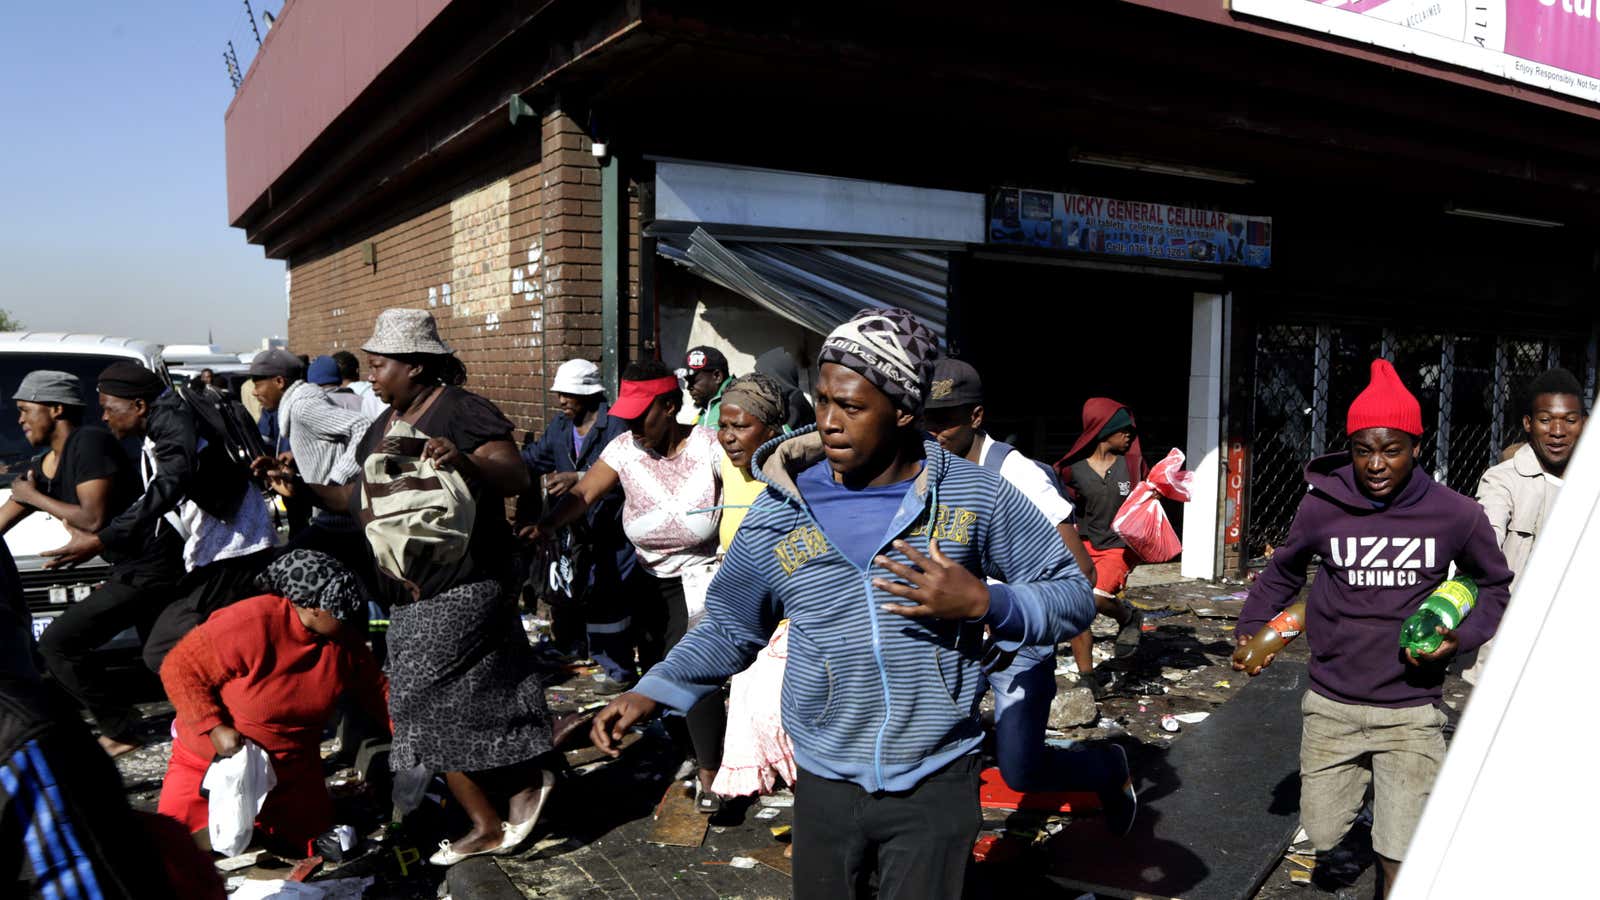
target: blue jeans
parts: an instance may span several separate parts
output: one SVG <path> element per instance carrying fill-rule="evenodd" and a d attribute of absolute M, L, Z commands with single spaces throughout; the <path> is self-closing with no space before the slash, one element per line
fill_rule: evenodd
<path fill-rule="evenodd" d="M 995 696 L 995 743 L 999 769 L 1006 784 L 1016 791 L 1040 793 L 1120 790 L 1124 782 L 1123 757 L 1108 745 L 1092 742 L 1073 742 L 1065 747 L 1046 745 L 1044 731 L 1057 689 L 1055 678 L 1056 656 L 1054 646 L 1023 646 L 1006 667 L 987 675 Z"/>

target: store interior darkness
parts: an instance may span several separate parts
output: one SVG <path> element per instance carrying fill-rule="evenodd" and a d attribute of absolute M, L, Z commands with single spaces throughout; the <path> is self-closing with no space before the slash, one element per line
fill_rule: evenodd
<path fill-rule="evenodd" d="M 1082 429 L 1082 406 L 1089 397 L 1108 396 L 1128 405 L 1138 424 L 1143 452 L 1150 464 L 1186 443 L 1193 295 L 1207 285 L 1190 280 L 1017 261 L 973 259 L 967 264 L 962 285 L 963 318 L 959 353 L 981 372 L 986 399 L 987 431 L 1039 460 L 1053 463 L 1069 448 Z M 1176 526 L 1180 527 L 1181 504 L 1165 504 Z"/>

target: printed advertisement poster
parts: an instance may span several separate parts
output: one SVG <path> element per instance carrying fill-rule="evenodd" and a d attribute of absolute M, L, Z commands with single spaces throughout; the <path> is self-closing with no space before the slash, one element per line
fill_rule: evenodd
<path fill-rule="evenodd" d="M 1217 210 L 1076 194 L 1068 194 L 1003 187 L 991 196 L 988 241 L 993 244 L 1012 244 L 1113 256 L 1263 268 L 1271 266 L 1271 217 L 1241 215 Z"/>
<path fill-rule="evenodd" d="M 1593 102 L 1600 100 L 1600 0 L 1231 0 L 1234 13 L 1265 18 L 1467 68 Z"/>

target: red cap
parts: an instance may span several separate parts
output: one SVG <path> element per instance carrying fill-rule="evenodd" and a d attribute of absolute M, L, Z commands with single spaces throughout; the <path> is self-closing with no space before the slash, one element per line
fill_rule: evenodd
<path fill-rule="evenodd" d="M 1369 428 L 1393 428 L 1418 437 L 1423 433 L 1422 415 L 1419 402 L 1406 388 L 1393 367 L 1387 360 L 1377 359 L 1371 363 L 1371 381 L 1350 406 L 1347 419 L 1347 433 L 1351 434 Z"/>
<path fill-rule="evenodd" d="M 608 408 L 608 414 L 627 420 L 636 418 L 644 413 L 656 397 L 681 390 L 677 376 L 669 375 L 658 378 L 641 381 L 621 380 L 620 385 L 620 397 Z"/>

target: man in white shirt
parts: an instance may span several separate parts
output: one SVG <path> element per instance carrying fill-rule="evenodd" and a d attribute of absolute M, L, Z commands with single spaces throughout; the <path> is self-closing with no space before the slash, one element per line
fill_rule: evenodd
<path fill-rule="evenodd" d="M 1489 469 L 1481 479 L 1476 495 L 1488 518 L 1511 570 L 1520 577 L 1563 483 L 1566 469 L 1587 419 L 1582 386 L 1575 375 L 1557 367 L 1535 378 L 1526 390 L 1528 406 L 1521 422 L 1528 440 L 1510 458 Z M 1491 641 L 1461 658 L 1464 679 L 1475 685 L 1488 658 Z"/>
<path fill-rule="evenodd" d="M 988 673 L 995 696 L 996 756 L 1003 780 L 1013 789 L 1024 792 L 1092 790 L 1099 794 L 1109 830 L 1120 836 L 1129 833 L 1137 808 L 1125 751 L 1107 742 L 1077 742 L 1070 751 L 1045 747 L 1043 733 L 1055 690 L 1055 647 L 1001 647 Z M 945 358 L 936 363 L 924 412 L 924 425 L 946 451 L 995 471 L 1027 497 L 1056 529 L 1088 581 L 1094 583 L 1094 565 L 1073 523 L 1074 505 L 1061 494 L 1052 470 L 984 432 L 983 386 L 978 371 L 963 361 Z"/>
<path fill-rule="evenodd" d="M 348 388 L 361 398 L 361 412 L 369 419 L 374 420 L 389 408 L 375 393 L 371 383 L 361 378 L 359 363 L 355 355 L 348 351 L 341 350 L 331 355 L 338 367 L 342 387 Z"/>

